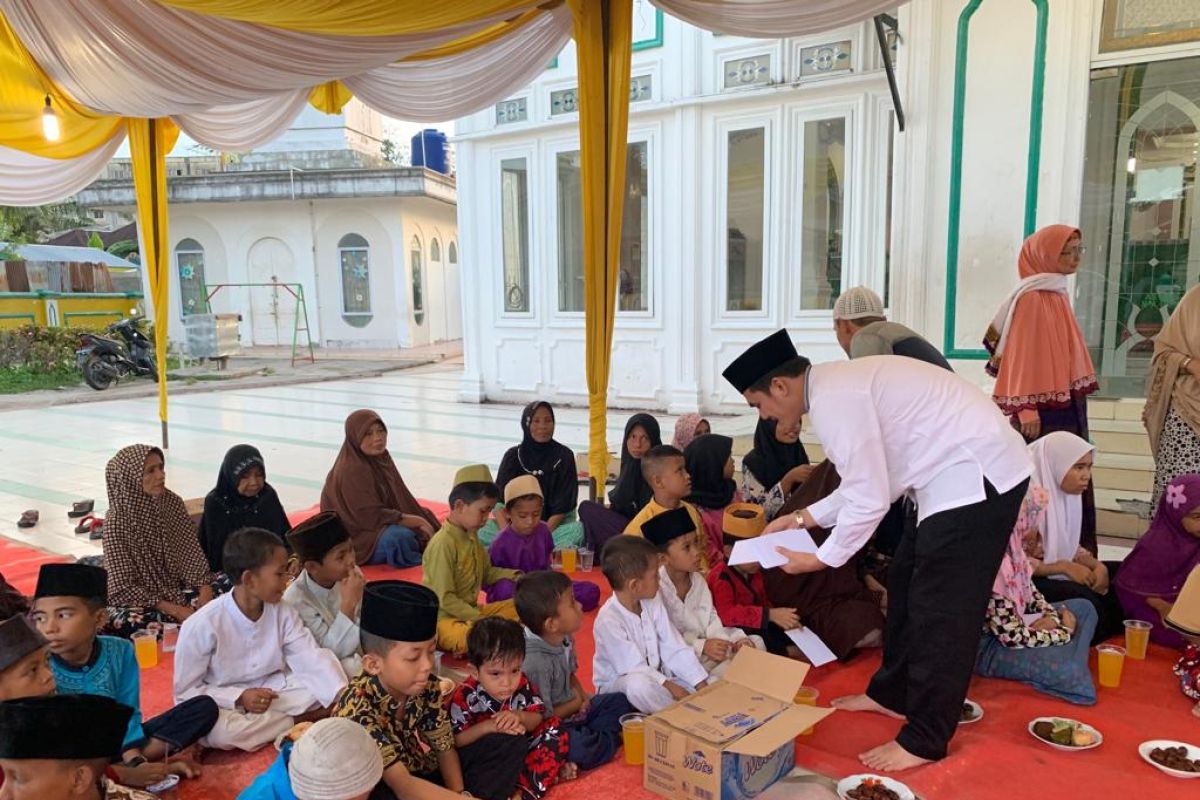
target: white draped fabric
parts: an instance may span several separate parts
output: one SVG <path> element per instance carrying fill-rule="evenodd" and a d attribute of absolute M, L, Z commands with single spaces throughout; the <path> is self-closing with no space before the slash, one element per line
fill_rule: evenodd
<path fill-rule="evenodd" d="M 160 117 L 194 113 L 314 86 L 379 67 L 485 29 L 507 17 L 511 13 L 421 35 L 347 37 L 316 35 L 190 13 L 149 0 L 0 0 L 0 10 L 40 67 L 78 102 L 96 112 L 133 117 Z"/>
<path fill-rule="evenodd" d="M 202 144 L 221 151 L 244 152 L 272 141 L 286 130 L 307 105 L 309 92 L 306 88 L 283 95 L 263 98 L 233 105 L 210 108 L 206 111 L 174 116 L 173 119 L 180 129 Z"/>
<path fill-rule="evenodd" d="M 56 202 L 84 188 L 98 177 L 126 137 L 122 126 L 107 143 L 75 159 L 54 159 L 35 156 L 16 149 L 0 146 L 0 205 L 30 206 Z"/>
<path fill-rule="evenodd" d="M 572 30 L 572 15 L 564 3 L 490 45 L 447 57 L 394 64 L 344 79 L 343 83 L 365 104 L 385 115 L 421 122 L 439 122 L 463 116 L 505 97 L 528 84 L 539 75 L 570 38 Z"/>
<path fill-rule="evenodd" d="M 651 0 L 653 4 L 676 17 L 698 27 L 725 34 L 759 38 L 776 38 L 816 33 L 867 19 L 894 8 L 899 0 Z"/>

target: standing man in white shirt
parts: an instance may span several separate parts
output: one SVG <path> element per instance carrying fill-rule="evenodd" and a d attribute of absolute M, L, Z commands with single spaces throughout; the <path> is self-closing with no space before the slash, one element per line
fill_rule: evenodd
<path fill-rule="evenodd" d="M 943 758 L 957 724 L 972 672 L 990 591 L 1033 471 L 1023 441 L 986 394 L 953 373 L 914 359 L 883 355 L 813 366 L 797 353 L 785 329 L 752 345 L 722 373 L 764 419 L 774 419 L 781 428 L 797 427 L 807 413 L 829 459 L 836 465 L 843 481 L 834 493 L 810 507 L 773 522 L 768 531 L 821 527 L 834 529 L 815 555 L 779 549 L 789 559 L 784 571 L 797 574 L 845 564 L 866 543 L 893 501 L 906 494 L 917 501 L 918 527 L 902 539 L 889 572 L 889 608 L 883 663 L 864 694 L 839 699 L 834 706 L 849 711 L 874 711 L 906 720 L 895 740 L 860 754 L 862 763 L 881 772 L 906 769 Z"/>

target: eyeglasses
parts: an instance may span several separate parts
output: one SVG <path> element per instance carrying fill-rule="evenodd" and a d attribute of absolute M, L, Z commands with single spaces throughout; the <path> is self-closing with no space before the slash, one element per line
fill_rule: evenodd
<path fill-rule="evenodd" d="M 1061 254 L 1063 256 L 1075 256 L 1082 257 L 1087 253 L 1087 249 L 1084 245 L 1077 248 L 1068 248 L 1063 250 Z"/>

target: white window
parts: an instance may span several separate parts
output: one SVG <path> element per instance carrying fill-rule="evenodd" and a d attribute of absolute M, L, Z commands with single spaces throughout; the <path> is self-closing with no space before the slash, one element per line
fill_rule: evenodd
<path fill-rule="evenodd" d="M 510 313 L 526 313 L 530 311 L 529 272 L 529 234 L 528 211 L 529 174 L 527 158 L 522 157 L 501 160 L 501 222 L 504 311 Z M 451 261 L 457 255 L 451 242 Z"/>
<path fill-rule="evenodd" d="M 728 131 L 726 144 L 725 283 L 725 307 L 727 311 L 759 311 L 763 309 L 767 137 L 765 127 Z"/>
<path fill-rule="evenodd" d="M 176 260 L 180 286 L 180 298 L 183 315 L 206 313 L 208 309 L 205 284 L 204 253 L 202 245 L 192 238 L 185 238 L 178 243 L 175 249 Z"/>
<path fill-rule="evenodd" d="M 452 241 L 448 246 L 448 260 L 450 264 L 458 264 L 458 255 L 456 243 Z"/>
<path fill-rule="evenodd" d="M 439 241 L 436 238 L 432 240 L 430 248 L 430 259 L 431 263 L 440 263 L 441 259 L 441 249 Z"/>
<path fill-rule="evenodd" d="M 624 311 L 646 311 L 649 307 L 649 267 L 648 250 L 649 216 L 648 143 L 642 141 L 628 143 L 622 230 L 618 271 L 618 309 Z M 582 181 L 579 150 L 558 153 L 556 160 L 558 249 L 558 310 L 564 312 L 580 312 L 584 310 Z"/>
<path fill-rule="evenodd" d="M 363 326 L 370 321 L 372 313 L 371 309 L 369 263 L 369 244 L 360 234 L 350 233 L 342 237 L 338 243 L 338 253 L 341 272 L 343 311 L 343 318 L 352 325 Z"/>
<path fill-rule="evenodd" d="M 846 136 L 847 126 L 845 117 L 805 121 L 803 130 L 801 243 L 799 266 L 801 277 L 801 310 L 831 310 L 842 288 L 843 262 L 847 183 Z"/>
<path fill-rule="evenodd" d="M 422 249 L 420 240 L 413 236 L 410 255 L 412 272 L 412 306 L 415 323 L 419 325 L 423 324 L 424 318 L 423 294 Z"/>

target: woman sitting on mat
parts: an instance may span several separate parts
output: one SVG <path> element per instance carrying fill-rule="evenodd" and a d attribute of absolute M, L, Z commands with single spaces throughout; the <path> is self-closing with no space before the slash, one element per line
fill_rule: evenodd
<path fill-rule="evenodd" d="M 1110 585 L 1111 574 L 1120 566 L 1115 562 L 1107 564 L 1098 560 L 1096 540 L 1081 541 L 1084 514 L 1083 495 L 1090 485 L 1095 447 L 1072 433 L 1057 430 L 1028 445 L 1034 468 L 1032 484 L 1041 486 L 1047 491 L 1048 501 L 1043 520 L 1026 534 L 1024 548 L 1034 567 L 1034 584 L 1050 603 L 1056 603 L 1075 598 L 1087 599 L 1095 608 L 1098 617 L 1092 643 L 1098 643 L 1123 631 L 1123 614 L 1116 596 Z"/>
<path fill-rule="evenodd" d="M 626 423 L 622 444 L 620 471 L 616 484 L 608 496 L 610 507 L 594 501 L 585 501 L 579 505 L 579 516 L 583 524 L 586 543 L 598 554 L 610 537 L 622 534 L 629 523 L 654 495 L 642 474 L 641 457 L 652 448 L 662 444 L 659 424 L 651 414 L 640 413 L 632 416 Z"/>
<path fill-rule="evenodd" d="M 793 492 L 807 480 L 813 469 L 803 445 L 799 440 L 800 430 L 779 430 L 774 420 L 760 419 L 757 424 L 752 448 L 742 459 L 742 495 L 745 501 L 763 506 L 766 520 L 773 520 Z"/>
<path fill-rule="evenodd" d="M 122 449 L 108 462 L 105 473 L 109 504 L 103 541 L 103 565 L 108 573 L 108 633 L 127 638 L 150 623 L 181 622 L 227 587 L 210 567 L 201 548 L 195 527 L 180 496 L 166 488 L 164 455 L 160 449 L 139 443 Z"/>
<path fill-rule="evenodd" d="M 682 452 L 697 438 L 712 432 L 709 422 L 698 413 L 685 413 L 676 420 L 672 445 Z"/>
<path fill-rule="evenodd" d="M 1128 617 L 1152 623 L 1151 640 L 1181 650 L 1186 643 L 1182 635 L 1164 625 L 1162 620 L 1170 610 L 1189 575 L 1200 563 L 1200 475 L 1182 475 L 1168 482 L 1159 501 L 1155 516 L 1149 528 L 1123 562 L 1115 582 L 1118 598 Z"/>
<path fill-rule="evenodd" d="M 231 448 L 224 457 L 215 488 L 206 496 L 199 528 L 200 543 L 212 571 L 223 572 L 222 554 L 226 540 L 233 533 L 246 527 L 254 527 L 269 530 L 283 538 L 291 527 L 275 489 L 266 481 L 263 457 L 257 449 L 247 444 L 240 444 Z"/>
<path fill-rule="evenodd" d="M 1048 493 L 1041 486 L 1032 486 L 1024 501 L 992 590 L 983 636 L 980 642 L 975 671 L 981 676 L 1021 681 L 1046 694 L 1080 705 L 1093 705 L 1096 701 L 1096 691 L 1088 666 L 1089 645 L 1098 615 L 1087 599 L 1075 598 L 1052 606 L 1033 584 L 1033 566 L 1023 550 L 1025 537 L 1038 527 L 1048 501 Z"/>
<path fill-rule="evenodd" d="M 716 434 L 706 434 L 698 437 L 689 444 L 684 452 L 685 468 L 691 479 L 692 493 L 685 499 L 695 506 L 701 517 L 708 565 L 712 566 L 724 560 L 723 543 L 723 520 L 725 507 L 741 499 L 733 479 L 734 463 L 731 456 L 733 443 L 731 438 Z"/>
<path fill-rule="evenodd" d="M 496 483 L 502 497 L 509 481 L 522 475 L 531 475 L 538 480 L 544 499 L 543 519 L 549 527 L 556 547 L 579 547 L 583 542 L 583 526 L 576 514 L 578 499 L 578 478 L 574 452 L 554 439 L 556 421 L 552 406 L 546 401 L 537 401 L 526 406 L 521 416 L 522 442 L 506 451 L 496 474 Z M 509 516 L 503 504 L 498 504 L 494 512 L 495 519 L 479 531 L 479 539 L 485 546 L 491 544 L 499 533 L 509 525 Z"/>
<path fill-rule="evenodd" d="M 420 505 L 405 484 L 387 448 L 388 436 L 387 429 L 379 415 L 372 410 L 362 409 L 349 415 L 345 423 L 345 440 L 325 482 L 320 501 L 320 510 L 336 512 L 352 538 L 357 563 L 361 565 L 386 564 L 399 569 L 420 564 L 424 547 L 440 525 L 434 513 Z"/>

